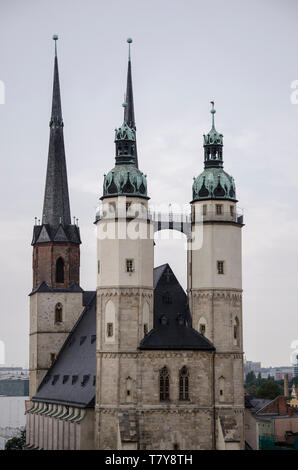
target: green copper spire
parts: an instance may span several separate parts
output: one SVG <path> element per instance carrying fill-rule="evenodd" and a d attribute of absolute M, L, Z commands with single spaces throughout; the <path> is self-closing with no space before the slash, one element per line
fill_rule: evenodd
<path fill-rule="evenodd" d="M 194 178 L 193 187 L 193 200 L 216 199 L 225 199 L 236 200 L 236 191 L 234 178 L 223 170 L 223 135 L 218 132 L 215 127 L 214 116 L 216 112 L 214 105 L 214 101 L 211 101 L 212 128 L 207 135 L 204 135 L 204 171 L 196 178 Z"/>
<path fill-rule="evenodd" d="M 214 103 L 215 102 L 211 101 L 212 108 L 210 112 L 211 112 L 212 116 L 212 127 L 208 134 L 203 136 L 204 138 L 204 145 L 205 155 L 204 160 L 205 164 L 205 168 L 215 167 L 216 168 L 220 167 L 221 169 L 223 166 L 222 150 L 223 144 L 223 135 L 217 132 L 215 128 L 214 119 L 214 114 L 217 112 L 214 108 Z"/>
<path fill-rule="evenodd" d="M 133 88 L 132 81 L 132 77 L 131 54 L 131 49 L 132 39 L 128 37 L 127 41 L 128 45 L 128 60 L 127 79 L 126 92 L 125 97 L 125 101 L 127 105 L 124 109 L 124 120 L 128 125 L 128 126 L 136 131 L 135 115 L 134 110 Z M 135 164 L 137 168 L 138 166 L 137 145 L 135 145 Z"/>
<path fill-rule="evenodd" d="M 124 117 L 122 126 L 115 129 L 115 148 L 116 146 L 115 166 L 108 174 L 104 176 L 103 193 L 103 197 L 124 195 L 129 196 L 134 196 L 147 198 L 147 185 L 146 176 L 138 168 L 137 150 L 136 141 L 136 130 L 134 112 L 133 91 L 132 87 L 131 64 L 131 55 L 130 46 L 132 39 L 128 38 L 127 43 L 129 44 L 128 57 L 127 88 L 126 87 L 125 101 L 122 105 L 124 109 Z"/>

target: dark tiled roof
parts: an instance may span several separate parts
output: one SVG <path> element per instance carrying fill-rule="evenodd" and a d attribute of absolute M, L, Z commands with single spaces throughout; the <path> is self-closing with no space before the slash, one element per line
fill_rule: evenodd
<path fill-rule="evenodd" d="M 34 289 L 32 291 L 29 295 L 30 296 L 35 293 L 38 292 L 84 292 L 83 290 L 77 283 L 73 282 L 70 286 L 69 288 L 55 288 L 49 287 L 47 283 L 44 281 L 40 284 Z M 83 295 L 83 300 L 84 298 L 85 292 Z M 84 306 L 88 304 L 83 303 Z"/>
<path fill-rule="evenodd" d="M 140 349 L 143 350 L 147 349 L 168 350 L 209 350 L 211 351 L 215 349 L 211 342 L 206 338 L 200 334 L 190 326 L 185 323 L 185 319 L 179 315 L 163 316 L 160 320 L 160 324 L 148 333 L 140 343 Z"/>
<path fill-rule="evenodd" d="M 215 349 L 211 342 L 191 327 L 191 317 L 186 294 L 174 274 L 169 265 L 165 264 L 154 269 L 154 327 L 144 338 L 140 344 L 140 349 L 176 349 L 213 350 Z"/>
<path fill-rule="evenodd" d="M 37 243 L 56 242 L 67 242 L 79 244 L 81 243 L 79 227 L 76 225 L 65 225 L 61 224 L 57 225 L 50 225 L 46 223 L 42 225 L 35 225 L 33 230 L 33 234 L 32 245 Z"/>
<path fill-rule="evenodd" d="M 54 80 L 53 87 L 52 110 L 50 126 L 50 135 L 48 159 L 45 192 L 44 197 L 43 214 L 46 219 L 46 223 L 52 225 L 58 225 L 61 217 L 63 224 L 67 225 L 71 224 L 70 208 L 66 164 L 63 131 L 63 124 L 61 107 L 60 86 L 59 82 L 58 61 L 56 55 L 54 66 Z"/>
<path fill-rule="evenodd" d="M 33 401 L 44 401 L 50 403 L 57 403 L 81 407 L 94 407 L 96 364 L 96 294 L 94 291 L 92 299 L 90 293 L 89 303 L 85 308 L 79 319 L 66 340 L 55 361 L 47 373 L 36 394 L 33 398 Z"/>

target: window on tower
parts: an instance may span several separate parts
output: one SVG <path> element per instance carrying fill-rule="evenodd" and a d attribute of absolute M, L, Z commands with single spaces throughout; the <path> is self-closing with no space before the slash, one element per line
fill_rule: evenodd
<path fill-rule="evenodd" d="M 223 208 L 222 204 L 216 204 L 216 213 L 217 215 L 221 215 L 223 212 Z"/>
<path fill-rule="evenodd" d="M 234 318 L 233 331 L 233 343 L 235 346 L 239 346 L 239 330 L 240 332 L 239 325 L 239 321 L 237 317 Z"/>
<path fill-rule="evenodd" d="M 168 401 L 169 399 L 169 373 L 167 367 L 163 367 L 160 372 L 159 380 L 160 384 L 160 401 Z"/>
<path fill-rule="evenodd" d="M 217 273 L 220 274 L 224 274 L 224 261 L 217 261 Z"/>
<path fill-rule="evenodd" d="M 204 216 L 205 215 L 207 214 L 207 205 L 204 204 L 202 208 L 202 212 Z"/>
<path fill-rule="evenodd" d="M 134 268 L 133 259 L 127 259 L 126 262 L 126 272 L 130 273 L 134 271 Z"/>
<path fill-rule="evenodd" d="M 107 323 L 107 337 L 112 337 L 113 335 L 113 323 Z"/>
<path fill-rule="evenodd" d="M 200 335 L 201 333 L 204 337 L 206 330 L 206 325 L 204 324 L 200 324 Z"/>
<path fill-rule="evenodd" d="M 64 262 L 62 258 L 60 257 L 59 257 L 56 262 L 56 283 L 63 283 L 64 281 Z"/>
<path fill-rule="evenodd" d="M 62 323 L 63 319 L 62 315 L 63 311 L 63 308 L 61 303 L 60 302 L 56 304 L 55 309 L 55 323 Z"/>

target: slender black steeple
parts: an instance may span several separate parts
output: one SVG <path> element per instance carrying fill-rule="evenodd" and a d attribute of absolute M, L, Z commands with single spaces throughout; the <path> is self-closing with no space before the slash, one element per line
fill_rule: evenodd
<path fill-rule="evenodd" d="M 50 123 L 50 134 L 49 149 L 47 171 L 42 220 L 43 224 L 48 224 L 52 226 L 56 226 L 60 224 L 67 225 L 71 225 L 71 220 L 69 198 L 67 176 L 65 155 L 63 131 L 63 123 L 61 105 L 58 65 L 56 42 L 59 36 L 53 36 L 55 44 L 54 79 L 53 88 L 52 107 L 52 111 Z"/>
<path fill-rule="evenodd" d="M 80 244 L 80 236 L 77 221 L 71 222 L 70 206 L 65 155 L 63 131 L 63 123 L 61 103 L 58 64 L 56 43 L 58 36 L 54 35 L 53 38 L 55 42 L 54 77 L 53 85 L 52 108 L 50 124 L 50 133 L 48 159 L 43 209 L 41 223 L 35 223 L 32 244 L 50 242 L 68 242 Z"/>
<path fill-rule="evenodd" d="M 130 128 L 136 130 L 135 119 L 134 108 L 133 91 L 132 80 L 131 63 L 130 44 L 132 43 L 132 39 L 128 37 L 127 41 L 129 45 L 128 64 L 127 80 L 126 97 L 125 101 L 127 105 L 124 109 L 124 120 Z M 135 164 L 138 169 L 138 164 L 137 147 L 135 143 Z"/>

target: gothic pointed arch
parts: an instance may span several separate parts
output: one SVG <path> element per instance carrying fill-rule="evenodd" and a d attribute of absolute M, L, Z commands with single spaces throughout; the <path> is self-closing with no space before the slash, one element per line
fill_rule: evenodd
<path fill-rule="evenodd" d="M 59 302 L 58 302 L 55 307 L 55 323 L 62 323 L 63 321 L 63 307 L 61 303 Z"/>
<path fill-rule="evenodd" d="M 170 397 L 170 377 L 168 369 L 165 365 L 160 371 L 159 376 L 160 396 L 160 401 L 169 401 Z"/>
<path fill-rule="evenodd" d="M 184 401 L 189 400 L 189 372 L 187 367 L 185 366 L 184 366 L 180 369 L 179 374 L 179 400 Z"/>
<path fill-rule="evenodd" d="M 56 260 L 56 283 L 64 283 L 65 274 L 64 272 L 65 268 L 65 264 L 63 259 L 64 258 L 60 257 Z"/>
<path fill-rule="evenodd" d="M 239 320 L 237 316 L 235 316 L 233 322 L 233 343 L 235 346 L 239 346 L 240 344 L 240 324 Z"/>

